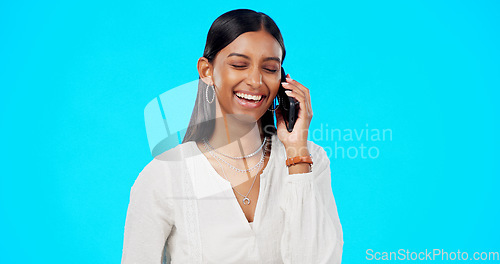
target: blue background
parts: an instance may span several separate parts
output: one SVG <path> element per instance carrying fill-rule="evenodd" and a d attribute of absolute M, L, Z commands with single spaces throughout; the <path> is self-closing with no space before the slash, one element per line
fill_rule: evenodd
<path fill-rule="evenodd" d="M 0 263 L 119 263 L 122 251 L 123 231 L 130 189 L 137 175 L 152 158 L 145 131 L 143 111 L 147 103 L 163 92 L 197 78 L 196 61 L 202 55 L 209 26 L 221 13 L 238 8 L 248 8 L 264 12 L 273 18 L 281 29 L 287 50 L 284 66 L 291 76 L 311 90 L 314 114 L 311 130 L 327 123 L 329 128 L 352 129 L 374 128 L 393 130 L 392 140 L 365 143 L 380 149 L 377 159 L 347 158 L 331 159 L 334 192 L 344 233 L 344 263 L 367 263 L 365 250 L 383 251 L 441 249 L 450 252 L 469 251 L 500 251 L 499 168 L 499 103 L 500 71 L 499 4 L 495 1 L 405 1 L 293 2 L 253 1 L 244 5 L 220 2 L 112 1 L 1 1 L 0 6 L 0 122 L 1 129 L 0 228 Z M 333 141 L 324 140 L 317 143 L 325 147 L 334 145 Z M 337 142 L 348 148 L 361 142 Z"/>

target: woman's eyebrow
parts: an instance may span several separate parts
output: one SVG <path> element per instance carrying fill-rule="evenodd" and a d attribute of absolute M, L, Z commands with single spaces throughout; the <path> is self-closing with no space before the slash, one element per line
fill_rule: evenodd
<path fill-rule="evenodd" d="M 235 52 L 231 53 L 226 57 L 235 56 L 239 56 L 247 59 L 250 60 L 250 57 L 246 55 L 239 53 L 233 53 Z M 264 61 L 273 60 L 279 62 L 277 63 L 281 63 L 281 62 L 280 58 L 276 57 L 268 57 L 263 60 Z"/>

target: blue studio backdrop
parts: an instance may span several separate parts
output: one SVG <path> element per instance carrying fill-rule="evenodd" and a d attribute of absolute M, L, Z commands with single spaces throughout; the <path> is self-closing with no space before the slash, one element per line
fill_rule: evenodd
<path fill-rule="evenodd" d="M 479 253 L 500 252 L 499 138 L 500 38 L 498 1 L 357 1 L 291 2 L 253 1 L 240 5 L 221 2 L 119 1 L 4 1 L 0 2 L 0 166 L 0 263 L 120 263 L 125 219 L 131 188 L 138 174 L 152 158 L 151 137 L 148 141 L 146 106 L 151 102 L 161 103 L 160 95 L 198 79 L 196 63 L 202 55 L 209 26 L 221 14 L 232 9 L 247 8 L 266 13 L 274 19 L 282 31 L 287 51 L 283 66 L 292 77 L 310 89 L 314 114 L 309 137 L 327 151 L 331 159 L 332 187 L 344 233 L 343 263 L 376 263 L 385 253 L 401 251 L 410 258 L 420 252 L 439 250 L 449 256 Z M 174 145 L 182 124 L 171 125 Z M 153 112 L 168 120 L 170 111 Z M 415 262 L 443 262 L 440 257 Z M 499 262 L 480 260 L 476 263 Z"/>

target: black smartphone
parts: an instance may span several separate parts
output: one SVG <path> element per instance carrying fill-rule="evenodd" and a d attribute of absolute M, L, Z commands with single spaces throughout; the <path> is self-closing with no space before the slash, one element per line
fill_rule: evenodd
<path fill-rule="evenodd" d="M 285 89 L 280 82 L 280 87 L 278 93 L 282 101 L 279 103 L 279 107 L 283 116 L 288 132 L 292 132 L 296 121 L 298 117 L 299 106 L 299 102 L 294 98 L 289 96 L 285 93 Z M 281 67 L 281 82 L 286 82 L 286 74 L 283 67 Z"/>

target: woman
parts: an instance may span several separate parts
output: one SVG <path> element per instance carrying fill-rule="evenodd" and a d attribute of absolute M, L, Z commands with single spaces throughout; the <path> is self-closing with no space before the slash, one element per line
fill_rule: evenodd
<path fill-rule="evenodd" d="M 331 186 L 330 162 L 323 148 L 307 139 L 312 112 L 309 90 L 288 75 L 283 85 L 287 95 L 296 99 L 301 105 L 292 133 L 287 131 L 279 106 L 278 92 L 281 79 L 281 66 L 286 53 L 280 31 L 272 19 L 265 14 L 246 9 L 239 9 L 225 13 L 215 20 L 208 33 L 204 54 L 198 61 L 199 89 L 190 123 L 182 144 L 159 155 L 144 168 L 133 185 L 126 219 L 122 263 L 159 263 L 163 260 L 172 263 L 341 263 L 343 235 Z M 286 163 L 287 158 L 294 158 L 297 163 Z M 274 123 L 273 114 L 277 117 L 277 129 Z"/>

